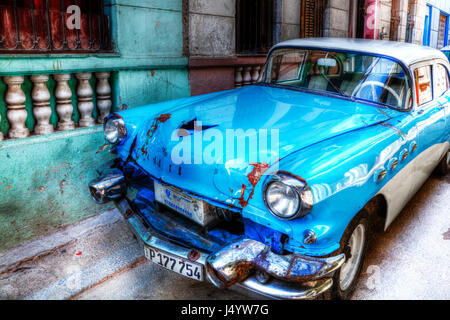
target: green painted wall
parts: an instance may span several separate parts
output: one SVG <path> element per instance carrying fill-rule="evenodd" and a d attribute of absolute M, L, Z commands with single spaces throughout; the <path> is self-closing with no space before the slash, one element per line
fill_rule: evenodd
<path fill-rule="evenodd" d="M 0 141 L 0 252 L 67 225 L 97 214 L 107 207 L 95 205 L 90 199 L 86 184 L 97 175 L 96 170 L 114 157 L 106 150 L 97 152 L 104 143 L 101 126 L 92 127 L 16 140 Z M 131 108 L 147 104 L 188 96 L 190 92 L 186 57 L 181 56 L 183 46 L 181 0 L 107 0 L 105 9 L 110 13 L 112 38 L 116 46 L 116 54 L 64 55 L 0 55 L 0 76 L 17 75 L 112 71 L 111 84 L 112 88 L 113 111 L 118 109 L 119 101 Z M 6 108 L 4 100 L 6 85 L 0 80 L 0 130 L 6 134 L 9 127 L 6 117 Z M 32 131 L 34 125 L 30 93 L 32 86 L 27 76 L 22 87 L 27 96 L 26 107 L 29 113 L 26 126 Z M 73 76 L 69 83 L 73 93 L 74 114 L 72 118 L 77 121 L 79 116 L 76 107 L 76 80 Z M 50 122 L 55 126 L 59 118 L 55 111 Z M 51 93 L 54 88 L 55 82 L 51 79 L 47 84 Z M 52 94 L 51 107 L 55 110 L 55 102 Z"/>

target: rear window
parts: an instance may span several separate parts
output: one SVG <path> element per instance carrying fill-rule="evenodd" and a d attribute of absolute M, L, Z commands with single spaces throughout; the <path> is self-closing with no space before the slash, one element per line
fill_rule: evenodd
<path fill-rule="evenodd" d="M 433 95 L 431 77 L 431 66 L 429 65 L 427 66 L 420 67 L 414 70 L 417 93 L 417 104 L 420 105 L 429 102 L 433 99 Z"/>
<path fill-rule="evenodd" d="M 449 84 L 448 73 L 446 67 L 440 64 L 439 64 L 435 66 L 435 92 L 437 97 L 439 97 L 445 93 L 449 88 Z"/>

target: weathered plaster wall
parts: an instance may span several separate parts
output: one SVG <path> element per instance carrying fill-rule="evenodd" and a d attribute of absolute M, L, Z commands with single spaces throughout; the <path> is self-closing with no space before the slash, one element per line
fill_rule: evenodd
<path fill-rule="evenodd" d="M 282 0 L 282 11 L 281 22 L 282 20 L 281 29 L 281 41 L 298 38 L 300 37 L 300 30 L 301 8 L 300 6 L 301 2 L 300 0 Z"/>
<path fill-rule="evenodd" d="M 392 1 L 390 0 L 384 0 L 380 1 L 380 19 L 379 17 L 380 25 L 379 27 L 380 35 L 379 39 L 384 40 L 389 40 L 390 30 L 391 26 L 392 6 Z"/>
<path fill-rule="evenodd" d="M 348 37 L 349 29 L 349 19 L 350 1 L 346 0 L 329 0 L 326 8 L 324 14 L 324 37 Z"/>
<path fill-rule="evenodd" d="M 396 20 L 394 29 L 390 29 L 390 39 L 392 40 L 404 42 L 406 39 L 407 24 L 408 4 L 408 0 L 393 0 L 391 10 L 391 19 Z"/>
<path fill-rule="evenodd" d="M 191 57 L 199 56 L 218 57 L 231 56 L 235 54 L 235 20 L 236 8 L 235 0 L 225 1 L 195 0 L 189 0 L 189 52 Z"/>
<path fill-rule="evenodd" d="M 106 150 L 96 153 L 104 143 L 101 125 L 94 127 L 0 142 L 0 251 L 16 246 L 35 237 L 96 214 L 106 207 L 95 205 L 90 199 L 85 185 L 97 174 L 95 169 L 114 157 Z M 110 0 L 105 9 L 111 11 L 112 37 L 117 47 L 117 54 L 99 55 L 40 55 L 20 56 L 0 55 L 0 76 L 13 75 L 72 73 L 84 71 L 112 71 L 113 110 L 118 110 L 119 100 L 131 108 L 155 102 L 189 96 L 190 92 L 187 67 L 187 58 L 183 57 L 182 14 L 182 0 Z M 0 128 L 5 134 L 8 129 L 4 102 L 5 86 L 0 79 L 0 110 L 1 120 Z M 26 126 L 33 128 L 34 122 L 31 113 L 31 99 L 28 94 L 26 104 L 29 115 Z M 25 92 L 30 92 L 31 84 L 27 78 L 22 87 Z M 70 83 L 73 93 L 77 82 L 73 78 Z M 54 83 L 51 79 L 47 85 L 52 92 Z M 52 123 L 56 124 L 58 116 L 52 115 Z M 53 96 L 51 103 L 53 109 L 55 104 Z M 76 106 L 76 94 L 72 99 Z M 78 116 L 75 107 L 74 118 Z"/>

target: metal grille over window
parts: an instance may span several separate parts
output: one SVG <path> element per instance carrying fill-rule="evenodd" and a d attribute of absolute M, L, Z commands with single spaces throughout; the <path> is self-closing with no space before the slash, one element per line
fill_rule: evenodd
<path fill-rule="evenodd" d="M 237 53 L 244 54 L 262 54 L 267 53 L 272 45 L 272 34 L 273 12 L 273 0 L 237 0 L 236 29 L 236 37 Z"/>
<path fill-rule="evenodd" d="M 52 52 L 58 53 L 85 52 L 108 52 L 114 50 L 110 37 L 109 17 L 105 13 L 103 0 L 1 0 L 0 5 L 0 52 L 17 53 Z"/>

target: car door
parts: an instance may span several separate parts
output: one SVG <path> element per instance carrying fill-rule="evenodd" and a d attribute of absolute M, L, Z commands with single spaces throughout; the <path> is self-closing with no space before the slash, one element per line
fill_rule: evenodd
<path fill-rule="evenodd" d="M 413 194 L 417 190 L 430 175 L 440 160 L 445 148 L 446 117 L 441 97 L 443 96 L 441 91 L 434 88 L 435 82 L 433 79 L 433 70 L 436 74 L 437 67 L 434 61 L 429 61 L 414 66 L 413 68 L 416 96 L 416 106 L 412 114 L 415 119 L 418 135 L 417 145 L 413 151 L 413 146 L 409 146 L 410 157 L 414 157 L 414 184 L 412 187 Z M 446 105 L 448 101 L 443 104 Z"/>
<path fill-rule="evenodd" d="M 437 63 L 435 66 L 434 79 L 436 96 L 438 97 L 437 100 L 441 107 L 444 111 L 444 115 L 446 124 L 446 130 L 444 130 L 444 134 L 443 141 L 450 141 L 450 90 L 449 69 L 445 64 L 441 63 Z"/>

